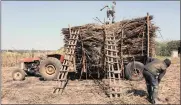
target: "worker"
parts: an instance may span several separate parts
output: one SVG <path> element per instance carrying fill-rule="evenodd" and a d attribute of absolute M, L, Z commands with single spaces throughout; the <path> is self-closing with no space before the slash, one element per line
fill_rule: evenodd
<path fill-rule="evenodd" d="M 107 5 L 103 7 L 100 11 L 101 11 L 107 7 L 107 20 L 111 21 L 109 20 L 111 20 L 110 17 L 111 14 L 112 18 L 112 23 L 115 23 L 114 18 L 115 20 L 115 10 L 116 2 L 115 1 L 111 2 L 114 4 L 110 5 Z"/>
<path fill-rule="evenodd" d="M 166 69 L 171 65 L 171 61 L 168 59 L 166 59 L 163 61 L 160 60 L 155 58 L 156 59 L 152 59 L 152 61 L 146 64 L 144 68 L 143 75 L 145 79 L 147 87 L 148 97 L 149 101 L 153 104 L 155 104 L 159 102 L 158 98 L 157 97 L 158 91 L 158 87 L 160 82 L 162 78 L 165 74 L 166 73 Z"/>

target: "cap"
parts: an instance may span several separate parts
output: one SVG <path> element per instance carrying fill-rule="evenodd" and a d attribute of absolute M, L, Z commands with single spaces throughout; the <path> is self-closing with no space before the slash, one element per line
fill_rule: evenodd
<path fill-rule="evenodd" d="M 167 57 L 164 61 L 168 68 L 171 64 L 171 59 L 170 61 Z"/>

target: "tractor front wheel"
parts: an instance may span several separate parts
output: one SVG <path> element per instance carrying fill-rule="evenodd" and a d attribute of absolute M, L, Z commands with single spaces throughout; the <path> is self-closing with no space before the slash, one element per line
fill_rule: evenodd
<path fill-rule="evenodd" d="M 17 81 L 21 81 L 25 79 L 25 75 L 26 75 L 25 71 L 24 71 L 20 69 L 17 69 L 13 71 L 12 74 L 13 80 Z"/>

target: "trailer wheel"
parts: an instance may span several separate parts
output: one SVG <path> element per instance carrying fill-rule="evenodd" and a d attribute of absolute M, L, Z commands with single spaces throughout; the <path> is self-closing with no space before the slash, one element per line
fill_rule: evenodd
<path fill-rule="evenodd" d="M 18 81 L 26 80 L 25 79 L 25 75 L 26 75 L 25 71 L 24 71 L 20 69 L 15 69 L 12 73 L 13 80 Z"/>
<path fill-rule="evenodd" d="M 59 71 L 62 65 L 61 66 L 60 60 L 56 59 L 58 58 L 49 57 L 43 61 L 42 62 L 40 65 L 40 73 L 42 77 L 46 80 L 53 80 L 57 78 Z"/>
<path fill-rule="evenodd" d="M 126 79 L 134 81 L 138 81 L 143 79 L 143 74 L 142 73 L 144 69 L 144 64 L 140 62 L 135 61 L 133 62 L 135 63 L 131 62 L 126 65 L 125 74 Z"/>

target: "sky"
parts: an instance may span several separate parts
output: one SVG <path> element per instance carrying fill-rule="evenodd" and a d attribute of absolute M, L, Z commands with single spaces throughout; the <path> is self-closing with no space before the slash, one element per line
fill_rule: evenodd
<path fill-rule="evenodd" d="M 98 17 L 103 21 L 106 16 L 106 10 L 100 11 L 103 6 L 112 3 L 112 1 L 1 1 L 1 48 L 4 49 L 28 50 L 32 49 L 39 50 L 56 50 L 64 46 L 63 37 L 60 30 L 63 28 L 67 28 L 69 23 L 72 26 L 83 25 L 89 23 L 98 23 L 93 18 Z M 154 16 L 153 23 L 160 27 L 161 34 L 157 33 L 158 37 L 157 40 L 161 41 L 170 40 L 180 40 L 180 1 L 117 1 L 116 8 L 116 17 L 115 21 L 120 21 L 124 19 L 129 19 L 146 16 L 147 12 L 149 12 L 149 14 Z"/>

